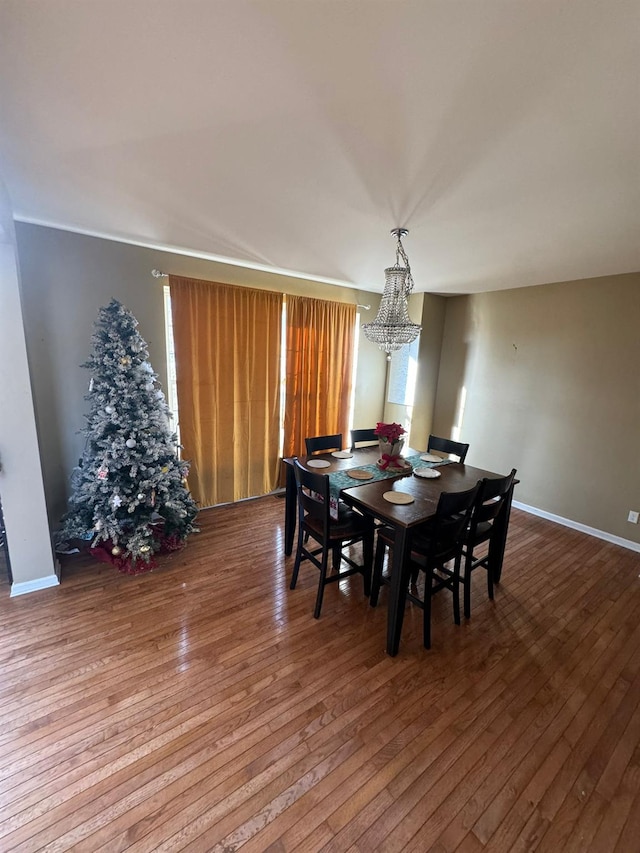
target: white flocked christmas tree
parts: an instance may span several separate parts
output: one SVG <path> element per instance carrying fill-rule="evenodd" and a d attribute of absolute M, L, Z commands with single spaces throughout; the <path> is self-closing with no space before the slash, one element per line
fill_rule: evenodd
<path fill-rule="evenodd" d="M 72 478 L 73 489 L 58 537 L 59 541 L 90 538 L 92 547 L 105 550 L 122 569 L 150 567 L 157 551 L 178 549 L 193 530 L 197 508 L 187 488 L 188 463 L 179 458 L 177 437 L 170 425 L 170 412 L 148 358 L 148 346 L 137 330 L 137 319 L 114 298 L 107 307 L 101 307 L 92 340 L 94 352 L 83 366 L 91 371 L 88 398 L 90 406 L 85 429 L 87 439 L 82 459 Z"/>

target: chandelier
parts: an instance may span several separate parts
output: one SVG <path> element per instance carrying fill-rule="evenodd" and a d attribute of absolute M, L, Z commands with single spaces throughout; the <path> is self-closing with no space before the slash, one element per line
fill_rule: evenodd
<path fill-rule="evenodd" d="M 414 284 L 408 259 L 402 243 L 402 238 L 408 234 L 407 228 L 395 228 L 390 232 L 397 237 L 396 264 L 385 270 L 385 287 L 376 319 L 372 322 L 363 324 L 362 328 L 366 337 L 387 353 L 388 361 L 391 357 L 391 353 L 412 342 L 416 339 L 421 330 L 421 326 L 410 321 L 407 300 L 413 289 Z"/>

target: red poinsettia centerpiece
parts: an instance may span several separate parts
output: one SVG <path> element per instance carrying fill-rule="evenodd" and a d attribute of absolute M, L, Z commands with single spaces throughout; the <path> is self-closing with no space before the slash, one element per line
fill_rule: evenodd
<path fill-rule="evenodd" d="M 399 423 L 386 423 L 378 422 L 374 433 L 382 440 L 392 444 L 398 441 L 407 431 Z"/>
<path fill-rule="evenodd" d="M 378 436 L 381 456 L 377 464 L 380 469 L 391 472 L 396 472 L 404 470 L 405 466 L 400 456 L 404 441 L 401 437 L 407 432 L 399 423 L 391 423 L 391 424 L 378 422 L 374 433 Z"/>

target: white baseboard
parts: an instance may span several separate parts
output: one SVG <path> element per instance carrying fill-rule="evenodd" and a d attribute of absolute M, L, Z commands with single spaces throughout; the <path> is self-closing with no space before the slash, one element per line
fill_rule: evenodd
<path fill-rule="evenodd" d="M 514 500 L 512 505 L 517 508 L 534 515 L 587 534 L 592 536 L 640 553 L 640 543 L 635 542 L 571 520 L 522 503 L 518 501 Z"/>
<path fill-rule="evenodd" d="M 11 587 L 10 597 L 12 597 L 59 585 L 60 581 L 57 575 L 53 574 L 48 576 L 29 581 L 17 583 L 13 583 Z"/>

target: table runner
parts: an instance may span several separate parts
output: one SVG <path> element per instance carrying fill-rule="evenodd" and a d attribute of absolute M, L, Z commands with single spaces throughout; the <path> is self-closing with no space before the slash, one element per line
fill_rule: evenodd
<path fill-rule="evenodd" d="M 396 472 L 391 472 L 381 469 L 375 463 L 366 465 L 355 465 L 351 470 L 357 469 L 366 471 L 372 474 L 372 478 L 362 481 L 356 480 L 349 476 L 347 470 L 328 473 L 330 489 L 330 511 L 333 518 L 338 518 L 338 501 L 340 492 L 344 489 L 366 484 L 381 480 L 402 477 Z M 417 467 L 426 467 L 431 468 L 454 462 L 450 459 L 443 459 L 438 462 L 428 462 L 421 459 L 422 454 L 418 453 L 403 458 L 412 465 L 413 470 Z"/>

